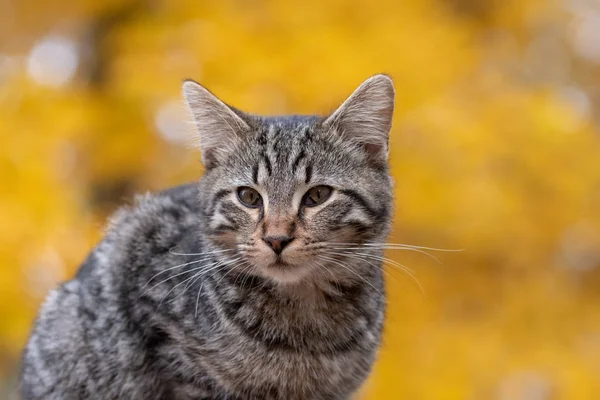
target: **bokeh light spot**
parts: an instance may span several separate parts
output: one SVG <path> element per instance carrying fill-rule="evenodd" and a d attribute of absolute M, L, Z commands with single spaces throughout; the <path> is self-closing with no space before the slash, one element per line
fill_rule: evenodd
<path fill-rule="evenodd" d="M 77 47 L 75 42 L 69 38 L 58 36 L 47 36 L 35 44 L 28 57 L 27 64 L 27 70 L 32 79 L 38 83 L 44 85 L 56 87 L 63 86 L 69 83 L 73 78 L 76 72 L 79 62 L 79 56 Z"/>

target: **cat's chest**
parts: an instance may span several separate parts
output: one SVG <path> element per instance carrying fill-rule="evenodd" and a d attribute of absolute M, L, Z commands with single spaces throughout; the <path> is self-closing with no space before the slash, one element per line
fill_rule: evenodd
<path fill-rule="evenodd" d="M 352 378 L 366 374 L 377 347 L 378 334 L 368 329 L 365 317 L 357 317 L 354 322 L 360 325 L 344 326 L 344 331 L 340 325 L 340 320 L 320 318 L 318 325 L 314 320 L 311 324 L 308 312 L 303 320 L 289 313 L 283 318 L 274 313 L 250 320 L 250 324 L 245 325 L 221 315 L 219 328 L 191 340 L 191 334 L 187 335 L 186 345 L 180 348 L 179 359 L 186 359 L 182 366 L 182 372 L 190 378 L 200 375 L 207 375 L 228 393 L 253 395 L 245 398 L 270 399 L 298 399 L 315 398 L 311 394 L 322 393 L 321 398 L 329 398 L 325 394 L 335 392 L 340 385 L 349 385 Z"/>
<path fill-rule="evenodd" d="M 235 335 L 223 339 L 227 346 L 216 345 L 214 356 L 202 356 L 198 360 L 221 386 L 234 393 L 252 393 L 256 398 L 269 399 L 300 399 L 309 398 L 311 393 L 330 392 L 337 386 L 345 383 L 349 376 L 360 375 L 359 371 L 365 355 L 357 349 L 340 352 L 321 353 L 297 351 L 275 344 L 270 345 L 260 342 L 247 340 Z"/>

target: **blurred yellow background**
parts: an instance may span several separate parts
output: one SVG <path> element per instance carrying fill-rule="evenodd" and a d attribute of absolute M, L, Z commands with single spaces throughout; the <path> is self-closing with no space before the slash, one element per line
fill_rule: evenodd
<path fill-rule="evenodd" d="M 389 251 L 387 256 L 413 269 L 426 295 L 397 270 L 389 267 L 389 310 L 384 343 L 374 374 L 363 392 L 362 399 L 488 399 L 511 400 L 600 399 L 600 46 L 600 3 L 596 0 L 366 0 L 362 1 L 154 0 L 125 1 L 61 0 L 2 0 L 0 6 L 0 398 L 15 398 L 18 358 L 39 305 L 50 288 L 73 275 L 79 263 L 100 238 L 106 217 L 136 192 L 159 189 L 200 177 L 199 153 L 186 147 L 190 128 L 181 105 L 180 85 L 187 76 L 203 83 L 224 100 L 250 113 L 328 113 L 364 79 L 383 71 L 395 78 L 397 105 L 391 142 L 391 164 L 396 183 L 396 217 L 391 242 L 463 250 L 459 252 L 433 252 L 442 263 L 418 253 Z"/>

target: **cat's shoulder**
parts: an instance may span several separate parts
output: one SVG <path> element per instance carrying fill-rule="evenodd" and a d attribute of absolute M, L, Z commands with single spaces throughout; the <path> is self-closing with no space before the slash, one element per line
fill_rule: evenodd
<path fill-rule="evenodd" d="M 137 195 L 132 204 L 123 206 L 117 210 L 109 220 L 104 237 L 91 253 L 78 271 L 78 278 L 84 278 L 94 271 L 109 269 L 120 269 L 120 265 L 134 266 L 149 263 L 159 255 L 165 254 L 175 247 L 181 247 L 183 241 L 187 241 L 190 234 L 200 224 L 199 193 L 198 184 L 189 184 L 171 188 L 160 192 Z"/>
<path fill-rule="evenodd" d="M 107 237 L 112 236 L 120 237 L 133 235 L 154 236 L 161 233 L 165 234 L 170 229 L 178 230 L 178 227 L 186 226 L 186 220 L 195 220 L 199 213 L 199 190 L 197 184 L 186 184 L 154 193 L 149 192 L 135 196 L 133 204 L 124 206 L 118 209 L 109 220 L 106 231 Z"/>

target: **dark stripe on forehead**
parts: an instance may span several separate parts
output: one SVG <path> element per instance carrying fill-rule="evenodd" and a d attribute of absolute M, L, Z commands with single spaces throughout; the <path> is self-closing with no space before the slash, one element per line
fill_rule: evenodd
<path fill-rule="evenodd" d="M 265 130 L 263 130 L 260 134 L 257 139 L 259 146 L 264 147 L 262 148 L 266 147 L 267 143 L 267 131 Z"/>
<path fill-rule="evenodd" d="M 312 134 L 309 127 L 308 127 L 303 131 L 303 135 L 300 139 L 299 144 L 301 149 L 304 150 L 313 139 L 312 138 Z"/>
<path fill-rule="evenodd" d="M 292 165 L 292 173 L 295 173 L 300 163 L 306 156 L 305 150 L 303 149 L 302 149 L 294 161 Z"/>
<path fill-rule="evenodd" d="M 252 175 L 252 180 L 254 184 L 258 185 L 258 174 L 259 166 L 260 165 L 256 164 L 253 166 Z"/>
<path fill-rule="evenodd" d="M 282 131 L 283 131 L 282 127 L 278 126 L 274 126 L 272 129 L 273 131 L 271 136 L 269 139 L 271 143 L 270 150 L 276 153 L 277 153 L 280 147 L 280 144 L 283 138 L 283 136 Z"/>
<path fill-rule="evenodd" d="M 312 176 L 312 165 L 308 164 L 306 167 L 305 172 L 305 182 L 307 185 L 310 181 Z"/>
<path fill-rule="evenodd" d="M 310 141 L 312 138 L 312 134 L 309 126 L 304 129 L 303 142 L 304 143 Z"/>
<path fill-rule="evenodd" d="M 272 168 L 270 160 L 266 152 L 262 154 L 264 163 L 265 163 L 265 167 L 269 176 L 272 175 Z"/>

